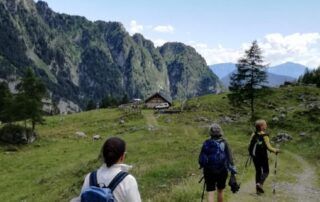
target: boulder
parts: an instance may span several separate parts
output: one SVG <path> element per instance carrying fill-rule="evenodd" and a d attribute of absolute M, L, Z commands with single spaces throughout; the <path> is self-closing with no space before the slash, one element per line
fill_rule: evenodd
<path fill-rule="evenodd" d="M 84 138 L 88 136 L 83 132 L 79 131 L 74 134 L 79 138 Z"/>
<path fill-rule="evenodd" d="M 210 120 L 208 118 L 200 116 L 201 117 L 198 117 L 194 120 L 197 122 L 210 122 Z"/>
<path fill-rule="evenodd" d="M 234 121 L 231 117 L 227 116 L 223 116 L 221 117 L 220 118 L 220 123 L 223 124 L 228 124 L 234 122 Z"/>
<path fill-rule="evenodd" d="M 93 135 L 93 140 L 97 141 L 95 140 L 101 140 L 102 139 L 100 135 Z"/>
<path fill-rule="evenodd" d="M 291 141 L 293 139 L 292 136 L 286 133 L 280 132 L 282 133 L 278 133 L 274 138 L 273 136 L 272 141 L 276 142 L 277 143 L 281 143 Z"/>
<path fill-rule="evenodd" d="M 279 118 L 277 117 L 273 117 L 272 120 L 272 122 L 276 122 L 275 123 L 279 122 Z"/>
<path fill-rule="evenodd" d="M 286 114 L 282 113 L 280 115 L 280 119 L 283 120 L 286 118 Z"/>
<path fill-rule="evenodd" d="M 307 133 L 305 132 L 300 132 L 299 136 L 302 137 L 308 136 L 307 135 Z"/>

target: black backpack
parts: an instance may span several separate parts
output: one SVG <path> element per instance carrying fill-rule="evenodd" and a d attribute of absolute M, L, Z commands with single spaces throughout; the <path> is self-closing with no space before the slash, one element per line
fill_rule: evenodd
<path fill-rule="evenodd" d="M 259 135 L 256 131 L 250 142 L 248 149 L 249 155 L 252 157 L 260 156 L 260 155 L 265 153 L 266 151 L 266 146 L 264 141 L 264 137 L 268 134 Z"/>

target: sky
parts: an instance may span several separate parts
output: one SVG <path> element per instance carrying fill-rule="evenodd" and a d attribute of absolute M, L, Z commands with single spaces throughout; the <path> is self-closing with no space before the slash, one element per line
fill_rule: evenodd
<path fill-rule="evenodd" d="M 266 63 L 277 65 L 288 61 L 295 62 L 314 68 L 320 65 L 320 0 L 315 0 L 45 0 L 55 12 L 84 16 L 90 20 L 117 21 L 122 23 L 130 34 L 140 33 L 154 42 L 156 46 L 160 46 L 166 42 L 182 42 L 195 48 L 205 59 L 209 65 L 219 63 L 236 62 L 243 54 L 253 40 L 257 40 L 263 51 Z"/>

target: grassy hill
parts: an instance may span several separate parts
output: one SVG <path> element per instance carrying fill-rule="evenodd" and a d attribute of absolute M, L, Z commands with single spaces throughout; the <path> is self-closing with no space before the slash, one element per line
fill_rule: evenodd
<path fill-rule="evenodd" d="M 99 110 L 63 116 L 46 117 L 46 124 L 38 128 L 39 138 L 33 145 L 18 147 L 16 152 L 11 151 L 13 146 L 0 145 L 0 191 L 0 198 L 4 201 L 68 201 L 79 193 L 85 174 L 98 167 L 101 163 L 98 157 L 103 141 L 92 141 L 93 134 L 100 134 L 104 139 L 111 136 L 120 136 L 127 142 L 127 163 L 134 166 L 132 173 L 136 176 L 143 201 L 195 201 L 200 199 L 203 186 L 197 183 L 202 173 L 198 168 L 197 159 L 202 142 L 208 137 L 207 130 L 211 122 L 219 122 L 224 130 L 225 136 L 232 148 L 239 172 L 243 173 L 244 163 L 247 157 L 247 145 L 253 128 L 245 109 L 233 108 L 229 105 L 225 94 L 198 97 L 188 100 L 185 113 L 171 115 L 155 114 L 148 110 L 142 111 L 142 115 L 129 115 L 117 109 Z M 266 119 L 269 123 L 271 136 L 275 136 L 279 132 L 285 132 L 293 136 L 293 140 L 281 146 L 283 152 L 279 157 L 279 168 L 276 180 L 277 184 L 277 194 L 272 196 L 273 168 L 274 156 L 270 155 L 270 175 L 266 183 L 266 196 L 260 197 L 262 201 L 270 201 L 271 197 L 276 197 L 277 201 L 298 201 L 302 196 L 312 202 L 319 195 L 320 159 L 320 122 L 319 109 L 311 106 L 320 101 L 320 89 L 311 87 L 286 87 L 271 90 L 257 103 L 258 117 Z M 233 196 L 228 186 L 226 194 L 228 201 L 255 201 L 259 200 L 254 193 L 253 166 L 242 176 L 238 177 L 242 179 L 241 192 Z M 75 134 L 78 130 L 87 133 L 88 138 L 78 138 Z M 303 137 L 298 134 L 304 131 L 307 135 Z M 125 124 L 120 123 L 120 119 L 125 119 Z"/>

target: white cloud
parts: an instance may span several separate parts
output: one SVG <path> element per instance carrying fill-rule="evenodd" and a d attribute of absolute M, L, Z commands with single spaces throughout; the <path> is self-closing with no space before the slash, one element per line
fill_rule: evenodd
<path fill-rule="evenodd" d="M 241 55 L 242 54 L 240 50 L 237 50 L 225 48 L 221 45 L 218 45 L 218 47 L 212 48 L 207 45 L 208 44 L 203 43 L 199 43 L 191 41 L 188 44 L 193 47 L 204 57 L 206 61 L 209 65 L 213 64 L 229 62 L 236 62 Z"/>
<path fill-rule="evenodd" d="M 164 33 L 173 33 L 174 31 L 174 27 L 170 25 L 158 25 L 159 26 L 155 26 L 153 29 L 154 31 Z"/>
<path fill-rule="evenodd" d="M 166 43 L 167 42 L 169 41 L 162 39 L 154 39 L 156 40 L 152 40 L 155 46 L 155 47 L 159 47 Z"/>
<path fill-rule="evenodd" d="M 137 21 L 133 20 L 130 22 L 130 26 L 129 30 L 131 34 L 137 33 L 141 33 L 143 30 L 144 29 L 143 25 L 138 24 Z"/>
<path fill-rule="evenodd" d="M 320 65 L 320 33 L 304 33 L 306 34 L 297 33 L 285 36 L 281 34 L 277 33 L 267 34 L 262 40 L 258 40 L 259 45 L 261 48 L 266 62 L 272 65 L 277 65 L 288 61 L 292 62 L 296 62 L 305 65 L 309 67 L 314 68 Z M 235 62 L 244 54 L 244 50 L 249 47 L 250 43 L 243 43 L 239 49 L 232 49 L 224 48 L 221 44 L 217 47 L 209 47 L 207 44 L 194 42 L 189 42 L 189 45 L 193 46 L 206 60 L 208 64 L 212 64 L 228 62 Z"/>

